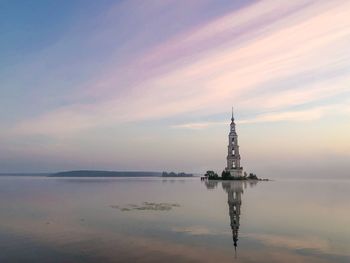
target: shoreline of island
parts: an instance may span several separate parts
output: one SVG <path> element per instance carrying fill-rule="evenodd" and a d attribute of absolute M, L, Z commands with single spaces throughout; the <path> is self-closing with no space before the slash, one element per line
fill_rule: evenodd
<path fill-rule="evenodd" d="M 229 171 L 223 170 L 221 176 L 220 176 L 215 172 L 211 170 L 208 170 L 205 174 L 205 175 L 201 177 L 201 180 L 206 180 L 225 181 L 270 181 L 270 179 L 264 178 L 258 178 L 256 174 L 252 173 L 249 173 L 249 176 L 245 171 L 243 176 L 232 176 L 232 175 Z"/>

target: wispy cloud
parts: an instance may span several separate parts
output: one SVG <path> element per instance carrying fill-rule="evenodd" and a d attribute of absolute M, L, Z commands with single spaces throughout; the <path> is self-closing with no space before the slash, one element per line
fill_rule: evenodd
<path fill-rule="evenodd" d="M 24 151 L 22 145 L 39 152 L 75 152 L 91 143 L 101 140 L 99 136 L 113 130 L 116 138 L 127 138 L 128 143 L 135 140 L 129 136 L 131 126 L 137 125 L 141 132 L 154 128 L 152 137 L 167 137 L 166 131 L 175 136 L 181 133 L 180 129 L 198 130 L 227 125 L 227 113 L 233 104 L 237 110 L 237 122 L 249 128 L 251 123 L 280 122 L 322 122 L 326 116 L 338 117 L 337 127 L 347 128 L 343 117 L 349 112 L 350 86 L 349 70 L 350 66 L 350 18 L 350 1 L 317 1 L 301 0 L 280 2 L 272 1 L 231 1 L 228 7 L 217 1 L 201 1 L 153 1 L 143 4 L 127 1 L 100 9 L 87 19 L 84 15 L 61 32 L 56 41 L 32 54 L 28 54 L 25 63 L 13 65 L 0 74 L 6 81 L 1 80 L 8 93 L 1 97 L 3 109 L 0 113 L 0 136 L 2 149 Z M 338 143 L 345 149 L 348 141 L 343 135 Z M 64 149 L 55 148 L 55 142 L 62 142 Z M 39 139 L 45 151 L 36 147 Z M 105 142 L 99 146 L 104 149 L 111 146 Z M 79 141 L 84 136 L 90 140 Z M 73 151 L 73 144 L 66 141 L 77 143 Z M 113 153 L 121 149 L 114 148 Z"/>
<path fill-rule="evenodd" d="M 192 129 L 196 130 L 199 129 L 203 129 L 207 128 L 211 126 L 218 125 L 227 125 L 227 120 L 226 122 L 222 121 L 224 122 L 195 122 L 172 125 L 171 127 L 173 128 L 186 129 Z"/>
<path fill-rule="evenodd" d="M 195 111 L 202 115 L 225 112 L 233 103 L 242 110 L 264 111 L 269 109 L 282 111 L 256 117 L 254 121 L 296 120 L 308 120 L 318 118 L 322 115 L 320 110 L 310 109 L 303 112 L 284 112 L 287 107 L 314 102 L 341 94 L 349 97 L 349 76 L 342 70 L 350 65 L 350 56 L 347 48 L 350 43 L 350 22 L 348 15 L 350 3 L 341 1 L 311 3 L 307 1 L 294 1 L 280 5 L 273 1 L 263 1 L 251 5 L 210 22 L 195 27 L 146 51 L 118 68 L 111 67 L 97 82 L 92 83 L 91 88 L 96 88 L 99 99 L 92 104 L 79 102 L 44 113 L 35 118 L 26 120 L 16 125 L 15 129 L 30 133 L 43 133 L 47 134 L 72 133 L 88 128 L 122 122 L 166 118 L 178 116 Z M 313 71 L 313 83 L 301 82 L 287 88 L 289 77 L 298 75 Z M 334 68 L 339 69 L 335 78 L 325 82 L 322 77 Z M 202 128 L 216 123 L 183 124 L 184 128 Z M 94 94 L 89 88 L 82 96 Z M 266 86 L 272 80 L 276 81 L 273 87 Z M 130 82 L 125 79 L 131 77 L 135 79 Z M 126 75 L 122 72 L 133 72 Z"/>
<path fill-rule="evenodd" d="M 348 115 L 350 109 L 349 105 L 343 104 L 336 104 L 338 105 L 333 105 L 313 108 L 305 110 L 286 111 L 282 112 L 271 113 L 260 115 L 256 117 L 251 119 L 243 120 L 239 123 L 251 123 L 268 122 L 291 121 L 308 121 L 317 120 L 327 115 L 340 115 L 344 114 Z"/>
<path fill-rule="evenodd" d="M 297 122 L 304 122 L 309 121 L 318 120 L 327 115 L 334 116 L 344 115 L 347 116 L 350 114 L 350 104 L 337 104 L 333 105 L 317 107 L 304 110 L 299 110 L 281 111 L 258 115 L 252 118 L 243 119 L 235 122 L 239 124 L 244 124 L 277 122 L 284 122 L 288 121 Z M 213 121 L 211 122 L 194 122 L 178 124 L 170 126 L 173 128 L 184 129 L 203 129 L 214 126 L 221 125 L 228 125 L 228 121 Z"/>

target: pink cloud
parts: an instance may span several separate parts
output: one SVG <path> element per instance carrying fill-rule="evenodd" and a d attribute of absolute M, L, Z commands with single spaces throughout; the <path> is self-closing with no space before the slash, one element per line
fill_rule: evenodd
<path fill-rule="evenodd" d="M 311 102 L 347 92 L 348 78 L 343 78 L 339 86 L 333 87 L 331 83 L 324 82 L 315 75 L 315 84 L 306 84 L 301 88 L 276 93 L 265 87 L 266 95 L 260 96 L 256 93 L 262 89 L 261 84 L 273 80 L 279 80 L 283 87 L 283 80 L 291 75 L 298 75 L 306 71 L 332 68 L 335 65 L 345 67 L 350 65 L 350 56 L 347 49 L 350 44 L 350 21 L 349 16 L 350 4 L 346 2 L 325 2 L 307 5 L 308 1 L 293 1 L 282 5 L 272 1 L 263 1 L 249 6 L 174 37 L 142 55 L 124 63 L 121 68 L 112 66 L 106 73 L 89 86 L 93 87 L 77 97 L 99 98 L 92 103 L 76 104 L 65 106 L 19 123 L 13 129 L 21 133 L 54 135 L 65 134 L 73 134 L 79 131 L 95 127 L 116 124 L 123 122 L 168 118 L 196 111 L 200 115 L 219 113 L 225 111 L 233 104 L 247 110 L 277 109 L 282 112 L 264 116 L 264 120 L 297 119 L 305 115 L 296 113 L 290 114 L 285 112 L 288 106 Z M 245 38 L 237 43 L 235 35 L 230 37 L 233 31 L 244 27 L 252 21 L 263 24 L 265 18 L 279 12 L 288 14 L 266 26 L 264 30 L 255 32 L 254 28 L 245 34 Z M 309 108 L 307 116 L 311 119 L 318 118 L 320 112 Z M 206 46 L 206 40 L 212 44 Z"/>

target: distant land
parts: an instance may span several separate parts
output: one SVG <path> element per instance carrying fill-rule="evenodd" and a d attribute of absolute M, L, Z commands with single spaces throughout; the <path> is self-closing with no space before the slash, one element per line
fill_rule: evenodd
<path fill-rule="evenodd" d="M 162 175 L 162 177 L 193 177 L 193 174 L 184 173 L 184 172 L 179 173 L 169 172 L 171 173 L 163 172 Z"/>
<path fill-rule="evenodd" d="M 28 177 L 32 176 L 55 177 L 191 177 L 195 175 L 188 173 L 161 172 L 147 171 L 115 171 L 93 170 L 73 170 L 71 171 L 67 171 L 51 173 L 0 173 L 0 176 L 28 176 Z"/>
<path fill-rule="evenodd" d="M 163 174 L 159 172 L 139 171 L 109 171 L 87 170 L 76 170 L 74 171 L 67 171 L 54 173 L 49 175 L 51 177 L 159 177 Z"/>
<path fill-rule="evenodd" d="M 50 173 L 0 173 L 0 176 L 50 176 Z"/>

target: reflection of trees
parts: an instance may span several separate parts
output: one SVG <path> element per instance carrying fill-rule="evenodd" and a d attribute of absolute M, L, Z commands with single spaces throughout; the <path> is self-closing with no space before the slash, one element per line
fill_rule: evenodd
<path fill-rule="evenodd" d="M 234 184 L 239 185 L 243 188 L 246 189 L 249 185 L 249 187 L 253 187 L 259 182 L 256 180 L 244 180 L 240 181 L 222 181 L 222 185 L 225 190 L 228 191 L 226 190 L 227 186 L 225 185 L 229 185 Z M 218 184 L 221 181 L 213 180 L 205 180 L 204 183 L 207 189 L 213 189 L 217 188 Z"/>
<path fill-rule="evenodd" d="M 205 184 L 208 190 L 209 189 L 215 189 L 217 187 L 218 183 L 218 181 L 207 180 L 206 179 Z"/>
<path fill-rule="evenodd" d="M 245 190 L 246 189 L 248 184 L 249 186 L 250 187 L 254 187 L 258 182 L 258 180 L 249 180 L 251 181 L 246 181 L 245 180 L 244 185 Z"/>

